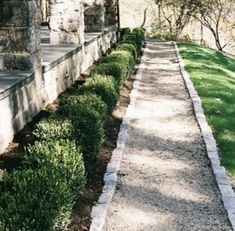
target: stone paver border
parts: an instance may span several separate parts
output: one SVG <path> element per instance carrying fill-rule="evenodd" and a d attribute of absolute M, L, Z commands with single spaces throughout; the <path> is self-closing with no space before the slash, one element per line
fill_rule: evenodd
<path fill-rule="evenodd" d="M 229 219 L 232 226 L 233 230 L 235 230 L 235 195 L 228 177 L 226 174 L 225 168 L 220 164 L 220 160 L 216 143 L 215 139 L 213 135 L 211 127 L 208 124 L 205 116 L 200 97 L 195 89 L 193 84 L 189 77 L 189 76 L 185 69 L 184 62 L 180 54 L 178 46 L 176 42 L 173 42 L 175 47 L 176 54 L 178 58 L 179 62 L 180 71 L 184 80 L 186 86 L 188 90 L 194 108 L 195 114 L 197 120 L 202 133 L 203 137 L 205 143 L 208 156 L 210 160 L 213 172 L 218 186 L 221 194 L 223 203 L 226 210 L 228 214 Z"/>
<path fill-rule="evenodd" d="M 142 77 L 142 73 L 145 68 L 145 64 L 143 62 L 146 58 L 144 53 L 141 59 L 141 62 L 139 66 L 137 74 L 135 75 L 135 79 L 132 90 L 130 94 L 130 103 L 126 111 L 126 113 L 122 123 L 120 127 L 120 130 L 117 141 L 116 148 L 113 152 L 104 177 L 104 184 L 103 191 L 97 203 L 93 206 L 91 214 L 92 221 L 89 231 L 102 231 L 103 227 L 104 227 L 105 221 L 107 214 L 108 208 L 110 204 L 116 189 L 117 183 L 118 171 L 119 171 L 123 153 L 125 146 L 126 141 L 131 120 L 138 95 L 138 88 L 140 84 L 140 81 Z"/>

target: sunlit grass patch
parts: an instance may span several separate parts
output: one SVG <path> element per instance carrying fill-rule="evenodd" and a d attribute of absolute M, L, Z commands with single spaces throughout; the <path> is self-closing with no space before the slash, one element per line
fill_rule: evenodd
<path fill-rule="evenodd" d="M 185 67 L 189 74 L 199 95 L 201 98 L 207 119 L 213 130 L 218 145 L 222 163 L 233 176 L 235 176 L 235 59 L 232 57 L 212 49 L 192 44 L 180 44 L 180 51 L 185 63 Z"/>

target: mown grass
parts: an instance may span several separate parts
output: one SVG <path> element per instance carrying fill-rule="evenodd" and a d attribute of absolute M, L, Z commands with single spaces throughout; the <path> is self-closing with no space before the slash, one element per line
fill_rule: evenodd
<path fill-rule="evenodd" d="M 203 106 L 207 119 L 213 130 L 218 145 L 222 163 L 233 176 L 235 176 L 235 58 L 209 48 L 207 48 L 192 44 L 180 44 L 180 52 L 184 60 L 186 70 L 187 70 L 202 101 Z"/>

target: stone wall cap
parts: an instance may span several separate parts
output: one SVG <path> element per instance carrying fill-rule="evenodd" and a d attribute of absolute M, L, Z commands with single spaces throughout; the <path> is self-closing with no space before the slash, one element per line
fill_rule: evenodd
<path fill-rule="evenodd" d="M 15 91 L 21 87 L 31 82 L 34 78 L 34 73 L 31 71 L 0 71 L 0 100 L 2 100 L 8 96 L 14 91 Z"/>
<path fill-rule="evenodd" d="M 82 45 L 67 44 L 61 45 L 54 45 L 46 44 L 48 45 L 43 44 L 42 46 L 43 60 L 43 73 L 45 73 L 52 69 L 67 59 L 71 57 L 77 53 L 82 50 Z"/>

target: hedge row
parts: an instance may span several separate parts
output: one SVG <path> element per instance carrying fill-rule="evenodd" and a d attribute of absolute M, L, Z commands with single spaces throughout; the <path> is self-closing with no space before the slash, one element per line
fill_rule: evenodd
<path fill-rule="evenodd" d="M 143 28 L 136 28 L 131 31 L 129 29 L 125 29 L 124 31 L 124 35 L 122 37 L 122 44 L 132 44 L 136 49 L 138 53 L 141 49 L 141 47 L 145 37 L 145 29 Z"/>
<path fill-rule="evenodd" d="M 133 32 L 128 31 L 124 36 L 122 44 L 118 45 L 117 48 L 108 55 L 99 60 L 96 67 L 92 72 L 90 77 L 82 87 L 74 87 L 59 97 L 59 105 L 57 110 L 47 118 L 42 119 L 36 126 L 34 133 L 36 140 L 32 146 L 27 147 L 23 156 L 21 168 L 5 174 L 0 184 L 0 230 L 7 231 L 24 231 L 33 230 L 37 231 L 66 230 L 70 222 L 70 217 L 72 209 L 78 195 L 86 180 L 86 174 L 92 174 L 96 166 L 97 158 L 100 148 L 104 141 L 106 124 L 114 108 L 117 101 L 120 87 L 133 68 L 134 64 L 143 42 L 142 29 L 134 29 Z"/>

